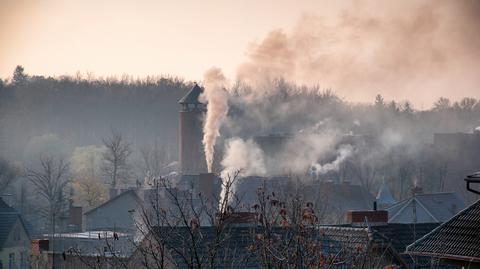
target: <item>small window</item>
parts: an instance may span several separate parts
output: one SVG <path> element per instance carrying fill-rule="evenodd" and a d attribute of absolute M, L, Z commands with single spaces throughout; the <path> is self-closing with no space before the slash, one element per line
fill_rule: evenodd
<path fill-rule="evenodd" d="M 24 269 L 25 267 L 26 269 L 26 263 L 25 254 L 23 251 L 20 255 L 20 268 Z"/>
<path fill-rule="evenodd" d="M 15 267 L 15 255 L 14 253 L 10 253 L 9 256 L 9 261 L 8 259 L 9 267 L 7 268 L 12 269 Z"/>

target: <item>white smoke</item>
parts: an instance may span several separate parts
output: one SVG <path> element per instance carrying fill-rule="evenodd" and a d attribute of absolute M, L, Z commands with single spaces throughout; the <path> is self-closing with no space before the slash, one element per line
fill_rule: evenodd
<path fill-rule="evenodd" d="M 203 131 L 204 134 L 203 141 L 208 172 L 213 172 L 214 149 L 215 143 L 218 136 L 221 125 L 227 115 L 228 109 L 228 95 L 226 88 L 227 81 L 221 70 L 215 67 L 213 67 L 204 73 L 204 83 L 205 89 L 201 97 L 201 101 L 207 103 L 207 111 Z"/>
<path fill-rule="evenodd" d="M 240 172 L 242 176 L 256 175 L 261 176 L 266 175 L 267 171 L 264 158 L 264 153 L 252 139 L 246 140 L 246 141 L 240 138 L 230 138 L 226 143 L 226 149 L 224 157 L 221 164 L 224 167 L 221 173 L 222 179 L 233 175 L 237 172 Z"/>
<path fill-rule="evenodd" d="M 300 133 L 290 137 L 288 142 L 272 155 L 267 154 L 251 139 L 245 140 L 238 138 L 232 138 L 227 141 L 226 150 L 221 164 L 223 168 L 221 175 L 223 177 L 230 175 L 231 176 L 236 172 L 240 172 L 240 176 L 249 176 L 253 175 L 260 176 L 275 176 L 289 174 L 306 174 L 312 166 L 311 164 L 316 164 L 330 153 L 334 152 L 338 136 L 333 133 L 324 133 L 320 134 L 310 133 L 308 134 Z M 324 170 L 333 170 L 345 159 L 352 154 L 352 148 L 349 146 L 342 146 L 338 151 L 338 155 L 337 160 L 324 168 Z"/>
<path fill-rule="evenodd" d="M 323 164 L 316 163 L 312 165 L 311 172 L 317 177 L 332 171 L 338 171 L 340 167 L 340 166 L 348 157 L 352 156 L 353 152 L 353 147 L 350 145 L 343 145 L 338 149 L 337 154 L 337 156 L 335 160 L 329 163 Z"/>

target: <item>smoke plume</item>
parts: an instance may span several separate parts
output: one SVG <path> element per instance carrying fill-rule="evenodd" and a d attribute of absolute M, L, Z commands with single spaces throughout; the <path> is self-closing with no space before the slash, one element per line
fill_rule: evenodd
<path fill-rule="evenodd" d="M 305 175 L 314 163 L 319 167 L 321 166 L 317 163 L 321 161 L 330 153 L 336 151 L 335 146 L 337 143 L 337 136 L 332 133 L 328 133 L 316 134 L 312 133 L 308 134 L 299 133 L 289 138 L 285 145 L 280 148 L 273 154 L 266 154 L 253 139 L 244 140 L 237 137 L 228 140 L 224 157 L 222 163 L 223 170 L 221 176 L 233 175 L 236 171 L 240 172 L 240 176 L 276 176 L 290 174 Z M 332 171 L 351 154 L 351 147 L 345 146 L 339 148 L 337 155 L 337 159 L 323 168 L 324 172 Z"/>
<path fill-rule="evenodd" d="M 337 156 L 335 160 L 331 162 L 321 165 L 323 164 L 316 163 L 312 165 L 312 174 L 313 174 L 317 177 L 326 173 L 333 171 L 338 171 L 340 167 L 340 164 L 344 162 L 348 157 L 352 156 L 353 150 L 352 146 L 350 145 L 342 145 L 338 150 Z"/>
<path fill-rule="evenodd" d="M 238 170 L 242 176 L 254 175 L 263 176 L 267 174 L 267 172 L 264 157 L 264 153 L 252 139 L 245 140 L 236 137 L 228 140 L 224 157 L 221 164 L 224 168 L 221 174 L 222 179 L 234 175 Z"/>
<path fill-rule="evenodd" d="M 478 92 L 480 61 L 480 27 L 480 1 L 458 1 L 440 0 L 438 1 L 381 1 L 357 1 L 331 18 L 326 18 L 311 14 L 303 16 L 291 31 L 280 29 L 271 32 L 261 41 L 250 44 L 247 53 L 247 61 L 239 66 L 237 72 L 238 80 L 254 88 L 251 93 L 257 97 L 271 94 L 276 88 L 270 87 L 271 81 L 282 79 L 300 85 L 319 85 L 323 88 L 331 88 L 341 95 L 353 101 L 371 101 L 378 92 L 390 99 L 402 100 L 409 99 L 416 105 L 430 106 L 435 100 L 442 96 L 452 97 L 479 96 Z"/>
<path fill-rule="evenodd" d="M 220 69 L 213 67 L 204 73 L 204 83 L 205 89 L 200 100 L 207 103 L 207 111 L 203 131 L 204 134 L 203 141 L 208 172 L 212 172 L 213 168 L 214 152 L 214 148 L 216 140 L 219 135 L 219 130 L 223 121 L 227 115 L 228 109 L 228 94 L 226 90 L 226 85 L 227 81 Z"/>

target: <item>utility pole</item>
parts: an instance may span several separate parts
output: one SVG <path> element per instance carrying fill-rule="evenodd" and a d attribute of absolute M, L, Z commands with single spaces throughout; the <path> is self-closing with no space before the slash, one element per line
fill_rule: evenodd
<path fill-rule="evenodd" d="M 55 269 L 55 259 L 54 246 L 55 230 L 55 212 L 52 212 L 52 243 L 52 269 Z"/>

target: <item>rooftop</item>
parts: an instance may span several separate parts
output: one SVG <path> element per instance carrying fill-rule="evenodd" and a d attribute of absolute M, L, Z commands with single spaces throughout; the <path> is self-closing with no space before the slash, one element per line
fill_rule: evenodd
<path fill-rule="evenodd" d="M 182 104 L 200 104 L 199 97 L 202 92 L 203 94 L 203 89 L 196 83 L 195 83 L 191 90 L 183 97 L 179 100 L 179 103 Z"/>
<path fill-rule="evenodd" d="M 449 220 L 407 247 L 407 252 L 412 255 L 438 257 L 456 260 L 461 260 L 475 262 L 480 262 L 480 200 L 474 203 L 454 216 Z"/>
<path fill-rule="evenodd" d="M 445 192 L 441 193 L 417 194 L 407 199 L 397 203 L 386 209 L 389 213 L 389 223 L 431 223 L 436 222 L 438 223 L 445 222 L 465 207 L 465 204 L 458 194 L 451 192 Z"/>

